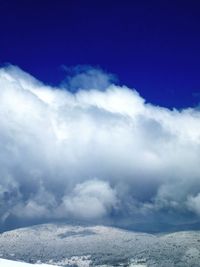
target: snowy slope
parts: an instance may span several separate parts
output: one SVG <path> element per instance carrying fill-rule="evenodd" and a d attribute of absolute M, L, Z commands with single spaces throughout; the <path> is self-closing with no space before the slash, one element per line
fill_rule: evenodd
<path fill-rule="evenodd" d="M 32 264 L 23 262 L 19 262 L 10 260 L 2 259 L 0 257 L 0 267 L 58 267 L 60 266 L 45 264 Z M 143 264 L 131 264 L 130 267 L 147 267 L 145 263 L 145 265 Z"/>
<path fill-rule="evenodd" d="M 0 267 L 59 267 L 55 265 L 39 264 L 32 264 L 21 262 L 14 261 L 3 259 L 0 258 Z M 132 267 L 146 267 L 146 265 L 136 264 L 132 265 L 130 266 Z"/>
<path fill-rule="evenodd" d="M 14 261 L 3 259 L 0 258 L 0 267 L 57 267 L 54 265 L 38 264 L 32 264 L 21 262 Z"/>

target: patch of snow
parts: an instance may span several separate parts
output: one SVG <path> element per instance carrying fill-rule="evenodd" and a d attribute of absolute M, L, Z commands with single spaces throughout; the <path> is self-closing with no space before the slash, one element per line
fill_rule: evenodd
<path fill-rule="evenodd" d="M 3 259 L 0 259 L 0 267 L 59 267 L 54 265 L 40 264 L 31 264 L 23 262 L 20 262 Z"/>

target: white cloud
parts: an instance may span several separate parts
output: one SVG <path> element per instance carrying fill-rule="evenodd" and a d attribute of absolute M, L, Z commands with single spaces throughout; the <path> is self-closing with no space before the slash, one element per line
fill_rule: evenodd
<path fill-rule="evenodd" d="M 114 75 L 108 74 L 104 72 L 99 68 L 94 68 L 90 66 L 84 65 L 80 65 L 72 68 L 70 68 L 63 66 L 63 68 L 67 73 L 68 74 L 66 78 L 62 83 L 62 87 L 66 88 L 70 91 L 75 92 L 79 90 L 79 89 L 88 90 L 95 89 L 103 91 L 113 82 L 116 80 L 116 76 L 115 78 Z"/>
<path fill-rule="evenodd" d="M 200 193 L 199 193 L 195 196 L 188 196 L 187 203 L 188 208 L 192 211 L 198 214 L 199 216 L 200 214 Z"/>
<path fill-rule="evenodd" d="M 1 222 L 4 222 L 14 215 L 23 220 L 23 216 L 29 218 L 54 219 L 63 217 L 67 219 L 72 215 L 77 218 L 91 219 L 112 216 L 113 212 L 119 217 L 132 221 L 139 217 L 151 214 L 155 217 L 167 210 L 173 214 L 170 221 L 181 214 L 187 220 L 187 214 L 193 213 L 199 215 L 198 206 L 196 197 L 200 192 L 200 110 L 190 108 L 180 111 L 163 108 L 149 104 L 135 91 L 124 86 L 108 85 L 103 91 L 99 88 L 87 88 L 87 90 L 79 90 L 75 93 L 59 88 L 53 88 L 42 83 L 15 67 L 11 66 L 0 70 L 0 195 L 1 202 L 0 209 Z"/>
<path fill-rule="evenodd" d="M 95 219 L 107 215 L 108 211 L 116 206 L 117 202 L 116 194 L 114 190 L 110 186 L 107 182 L 101 181 L 96 179 L 94 180 L 89 180 L 80 184 L 77 184 L 71 194 L 63 198 L 63 207 L 65 211 L 71 215 L 79 218 L 90 219 Z"/>

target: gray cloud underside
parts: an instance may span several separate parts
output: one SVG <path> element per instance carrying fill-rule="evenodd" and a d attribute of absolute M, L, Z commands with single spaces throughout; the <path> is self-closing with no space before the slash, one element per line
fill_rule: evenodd
<path fill-rule="evenodd" d="M 110 78 L 102 78 L 96 82 L 92 82 L 93 88 L 85 85 L 87 77 L 78 76 L 78 84 L 80 88 L 76 93 L 70 93 L 70 88 L 53 88 L 42 83 L 16 67 L 10 66 L 0 69 L 0 213 L 1 226 L 5 224 L 11 217 L 20 220 L 37 220 L 67 219 L 71 218 L 90 221 L 116 218 L 133 222 L 141 219 L 146 220 L 152 218 L 156 220 L 161 219 L 172 223 L 177 221 L 177 217 L 186 222 L 190 216 L 197 219 L 200 214 L 200 113 L 198 109 L 190 108 L 179 111 L 167 109 L 149 104 L 135 91 L 124 86 L 120 87 L 113 84 L 107 84 Z M 103 91 L 100 82 L 107 86 Z M 81 90 L 81 81 L 82 77 L 84 85 Z M 76 84 L 76 77 L 73 77 L 73 84 Z"/>

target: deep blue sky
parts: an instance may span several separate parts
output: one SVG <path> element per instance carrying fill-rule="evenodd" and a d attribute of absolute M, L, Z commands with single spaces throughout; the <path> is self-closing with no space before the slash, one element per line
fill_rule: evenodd
<path fill-rule="evenodd" d="M 200 1 L 173 0 L 169 1 L 139 0 L 110 1 L 64 0 L 0 0 L 0 64 L 8 62 L 17 65 L 41 80 L 53 84 L 57 84 L 64 78 L 65 74 L 62 70 L 61 65 L 72 66 L 83 64 L 98 65 L 107 71 L 117 75 L 121 83 L 137 89 L 148 102 L 165 106 L 178 108 L 196 105 L 200 100 Z"/>

